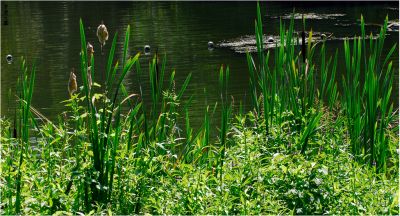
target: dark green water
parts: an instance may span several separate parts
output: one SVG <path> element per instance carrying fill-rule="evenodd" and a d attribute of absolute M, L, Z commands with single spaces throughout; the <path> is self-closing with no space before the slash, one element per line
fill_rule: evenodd
<path fill-rule="evenodd" d="M 212 105 L 219 99 L 218 88 L 218 70 L 221 64 L 230 66 L 231 76 L 229 93 L 235 98 L 235 102 L 244 101 L 245 106 L 249 104 L 248 87 L 248 73 L 245 55 L 237 53 L 227 48 L 218 48 L 211 51 L 207 49 L 207 41 L 213 41 L 217 44 L 227 40 L 236 40 L 245 35 L 254 35 L 254 20 L 256 16 L 256 2 L 47 2 L 13 2 L 1 1 L 2 16 L 1 31 L 1 116 L 12 116 L 14 104 L 8 97 L 9 88 L 14 91 L 20 63 L 19 56 L 25 56 L 29 64 L 36 60 L 37 72 L 33 102 L 33 106 L 52 120 L 67 108 L 60 102 L 68 98 L 67 84 L 71 67 L 79 68 L 79 51 L 80 47 L 79 26 L 79 17 L 83 19 L 86 29 L 87 40 L 94 45 L 97 72 L 94 81 L 102 83 L 106 55 L 102 56 L 96 34 L 96 29 L 103 19 L 111 36 L 104 49 L 108 53 L 113 35 L 117 30 L 122 37 L 127 25 L 131 24 L 131 36 L 129 54 L 133 55 L 143 50 L 144 45 L 149 44 L 154 52 L 158 48 L 159 54 L 167 54 L 167 76 L 175 68 L 177 88 L 179 88 L 188 74 L 192 72 L 192 80 L 185 94 L 187 98 L 193 94 L 194 98 L 190 111 L 192 124 L 198 126 L 202 121 L 206 105 Z M 389 20 L 398 20 L 398 2 L 384 3 L 358 2 L 359 3 L 333 2 L 318 3 L 262 2 L 264 29 L 265 34 L 276 35 L 279 30 L 279 17 L 289 14 L 295 8 L 298 13 L 315 13 L 307 21 L 307 27 L 319 32 L 331 32 L 337 37 L 350 37 L 356 34 L 360 35 L 359 18 L 363 14 L 367 24 L 367 32 L 377 33 L 386 15 L 389 15 Z M 125 82 L 129 93 L 138 93 L 138 76 L 134 72 L 129 74 Z M 393 101 L 398 105 L 398 50 L 393 58 L 395 70 L 395 87 L 393 91 Z M 343 40 L 327 41 L 327 45 L 332 54 L 336 48 L 340 48 L 339 59 L 343 63 Z M 388 32 L 385 50 L 399 40 L 398 32 Z M 142 67 L 146 75 L 150 55 L 142 55 L 141 59 Z M 145 74 L 141 81 L 147 96 L 149 87 L 148 78 Z M 123 38 L 119 36 L 117 53 L 119 60 L 121 57 Z M 6 54 L 12 54 L 15 61 L 11 64 L 6 63 Z M 324 16 L 324 14 L 340 14 L 340 16 Z M 78 72 L 78 81 L 82 80 Z M 297 24 L 297 29 L 300 30 L 301 26 Z"/>

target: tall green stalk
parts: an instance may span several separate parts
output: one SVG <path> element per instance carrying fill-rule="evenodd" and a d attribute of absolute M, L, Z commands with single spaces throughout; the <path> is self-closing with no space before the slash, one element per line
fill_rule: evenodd
<path fill-rule="evenodd" d="M 25 61 L 22 57 L 21 59 L 21 75 L 19 84 L 20 84 L 19 88 L 20 92 L 19 103 L 21 115 L 20 121 L 21 121 L 20 127 L 22 132 L 19 139 L 20 151 L 17 176 L 16 183 L 16 193 L 15 208 L 15 212 L 19 214 L 21 210 L 21 202 L 22 172 L 21 168 L 23 164 L 24 158 L 24 154 L 26 154 L 29 147 L 29 133 L 31 112 L 30 109 L 32 98 L 35 79 L 35 65 L 32 66 L 32 70 L 29 77 L 28 71 L 28 67 Z"/>
<path fill-rule="evenodd" d="M 229 73 L 229 68 L 228 66 L 224 72 L 224 70 L 223 66 L 220 67 L 219 78 L 220 92 L 222 108 L 221 114 L 222 114 L 221 122 L 220 135 L 220 137 L 219 135 L 221 147 L 220 145 L 220 156 L 219 160 L 220 162 L 219 166 L 220 174 L 220 180 L 222 184 L 222 177 L 223 173 L 222 173 L 225 155 L 226 150 L 227 146 L 227 136 L 229 121 L 231 113 L 231 106 L 228 102 L 227 97 L 228 99 L 228 89 Z"/>

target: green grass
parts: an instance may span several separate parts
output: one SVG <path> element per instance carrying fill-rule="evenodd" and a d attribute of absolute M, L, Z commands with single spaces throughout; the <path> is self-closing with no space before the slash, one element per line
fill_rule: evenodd
<path fill-rule="evenodd" d="M 66 110 L 55 123 L 48 121 L 31 106 L 35 77 L 35 66 L 28 74 L 28 65 L 21 59 L 21 71 L 17 87 L 17 107 L 14 119 L 0 119 L 1 139 L 0 214 L 7 214 L 247 214 L 399 214 L 399 194 L 398 183 L 399 168 L 397 127 L 391 127 L 397 115 L 390 99 L 393 88 L 393 67 L 389 59 L 396 49 L 396 45 L 387 53 L 382 53 L 387 19 L 377 40 L 365 38 L 364 21 L 361 17 L 361 37 L 344 41 L 344 48 L 329 56 L 326 43 L 311 42 L 312 34 L 310 30 L 307 44 L 295 45 L 301 39 L 294 34 L 294 18 L 290 21 L 288 29 L 280 22 L 280 45 L 273 54 L 264 50 L 261 7 L 257 5 L 255 28 L 257 47 L 257 59 L 247 52 L 252 110 L 247 113 L 233 106 L 228 90 L 230 68 L 222 66 L 219 71 L 220 101 L 212 107 L 205 106 L 203 125 L 193 129 L 190 117 L 190 105 L 193 98 L 184 101 L 183 96 L 191 81 L 191 73 L 183 83 L 175 83 L 175 70 L 166 78 L 166 56 L 160 61 L 157 55 L 149 61 L 148 74 L 150 86 L 150 98 L 144 98 L 141 76 L 144 72 L 139 62 L 140 54 L 129 56 L 127 51 L 130 37 L 130 26 L 125 31 L 122 60 L 116 60 L 115 56 L 118 34 L 114 34 L 105 68 L 97 68 L 94 57 L 87 59 L 85 29 L 81 19 L 79 24 L 81 40 L 81 90 L 65 102 Z M 104 84 L 88 86 L 88 61 L 92 61 L 91 78 L 96 73 L 105 73 Z M 123 83 L 128 73 L 137 78 L 140 87 L 134 92 L 128 92 Z M 337 75 L 337 65 L 342 63 L 347 66 L 342 78 Z M 215 115 L 220 115 L 221 122 L 215 129 L 211 121 Z M 314 61 L 314 54 L 319 48 L 320 62 Z M 346 59 L 338 59 L 338 52 L 344 52 Z M 303 19 L 303 37 L 305 42 L 306 23 Z M 219 130 L 218 137 L 212 137 L 212 130 Z M 344 90 L 339 93 L 339 83 Z M 42 121 L 34 120 L 37 115 Z"/>

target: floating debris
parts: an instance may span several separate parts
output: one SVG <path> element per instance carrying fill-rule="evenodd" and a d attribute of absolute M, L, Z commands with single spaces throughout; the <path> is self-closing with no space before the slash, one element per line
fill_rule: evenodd
<path fill-rule="evenodd" d="M 215 46 L 214 43 L 215 42 L 209 41 L 208 44 L 208 48 L 209 50 L 213 50 Z"/>
<path fill-rule="evenodd" d="M 391 10 L 398 11 L 399 9 L 400 8 L 392 7 L 387 7 L 384 9 Z"/>
<path fill-rule="evenodd" d="M 334 24 L 335 26 L 348 27 L 354 25 L 356 25 L 356 23 L 336 23 Z"/>
<path fill-rule="evenodd" d="M 271 18 L 278 19 L 280 18 L 285 19 L 291 19 L 292 17 L 296 20 L 300 20 L 304 18 L 303 17 L 306 19 L 314 19 L 318 20 L 327 19 L 335 19 L 338 17 L 342 17 L 347 15 L 345 14 L 326 14 L 308 13 L 303 14 L 299 13 L 294 13 L 292 16 L 292 14 L 288 14 L 278 17 L 280 16 L 270 16 Z"/>
<path fill-rule="evenodd" d="M 144 53 L 146 54 L 150 54 L 151 49 L 150 45 L 145 45 L 144 48 Z"/>
<path fill-rule="evenodd" d="M 257 52 L 256 39 L 254 35 L 247 35 L 238 39 L 230 41 L 225 41 L 218 44 L 219 47 L 222 47 L 229 48 L 234 51 L 238 53 L 255 52 Z M 280 40 L 278 36 L 270 36 L 273 41 L 276 41 L 276 43 L 272 42 L 268 42 L 267 38 L 264 34 L 263 38 L 264 44 L 264 49 L 275 48 L 277 45 L 279 48 L 280 44 Z"/>
<path fill-rule="evenodd" d="M 337 40 L 342 41 L 347 39 L 348 40 L 352 40 L 357 39 L 362 37 L 360 36 L 355 36 L 350 37 L 332 37 L 331 41 L 332 40 Z M 367 39 L 371 39 L 375 40 L 379 38 L 379 35 L 374 35 L 371 37 L 367 35 L 366 36 L 365 38 Z"/>
<path fill-rule="evenodd" d="M 387 27 L 388 32 L 389 31 L 398 32 L 399 30 L 399 22 L 397 21 L 393 21 L 389 22 L 389 23 Z"/>
<path fill-rule="evenodd" d="M 254 35 L 246 35 L 242 37 L 240 37 L 240 38 L 228 41 L 224 41 L 218 44 L 218 47 L 228 48 L 238 53 L 255 52 L 257 52 L 256 41 L 256 39 Z M 264 48 L 267 49 L 273 48 L 280 47 L 281 41 L 280 43 L 280 38 L 281 37 L 272 35 L 273 36 L 268 36 L 264 35 L 263 38 L 264 44 Z M 332 34 L 327 32 L 322 33 L 316 32 L 314 32 L 312 36 L 312 41 L 315 42 L 322 41 L 321 37 L 325 37 L 325 41 L 326 40 L 332 39 Z M 298 41 L 296 37 L 293 38 L 293 43 L 296 45 L 301 45 L 302 43 L 300 39 Z M 306 33 L 306 43 L 308 43 L 308 33 Z M 297 32 L 296 31 L 294 35 L 296 34 L 301 35 Z M 324 35 L 326 36 L 321 36 Z"/>
<path fill-rule="evenodd" d="M 6 57 L 6 60 L 8 64 L 11 64 L 13 61 L 13 56 L 10 54 L 9 53 Z"/>
<path fill-rule="evenodd" d="M 368 26 L 382 27 L 383 25 L 382 24 L 374 23 L 366 23 L 363 25 Z M 359 23 L 357 23 L 357 25 L 362 25 Z"/>
<path fill-rule="evenodd" d="M 257 52 L 256 39 L 254 35 L 246 35 L 239 38 L 227 41 L 223 41 L 217 44 L 217 47 L 228 48 L 232 50 L 237 53 Z M 326 41 L 337 40 L 343 40 L 348 39 L 353 41 L 354 37 L 335 37 L 332 33 L 326 32 L 313 32 L 311 40 L 315 43 Z M 280 47 L 281 45 L 280 37 L 272 35 L 273 36 L 269 36 L 263 35 L 264 46 L 264 50 L 268 49 Z M 295 35 L 301 35 L 301 32 L 294 32 L 293 44 L 297 46 L 303 45 L 300 36 L 299 38 Z M 306 32 L 305 43 L 308 44 L 308 32 Z M 375 40 L 378 38 L 378 34 L 371 37 Z M 370 36 L 366 36 L 367 39 L 371 38 Z M 270 42 L 271 40 L 272 38 L 273 42 Z"/>

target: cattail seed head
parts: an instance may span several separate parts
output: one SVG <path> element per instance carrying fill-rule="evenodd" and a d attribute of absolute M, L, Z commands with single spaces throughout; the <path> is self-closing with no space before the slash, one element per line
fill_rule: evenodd
<path fill-rule="evenodd" d="M 73 94 L 77 91 L 77 85 L 76 76 L 74 72 L 76 71 L 74 70 L 76 69 L 72 68 L 72 72 L 71 70 L 68 84 L 68 90 L 71 97 L 72 95 Z"/>
<path fill-rule="evenodd" d="M 103 23 L 98 26 L 97 31 L 96 33 L 98 38 L 101 45 L 104 46 L 106 41 L 108 40 L 108 31 L 105 25 Z"/>

